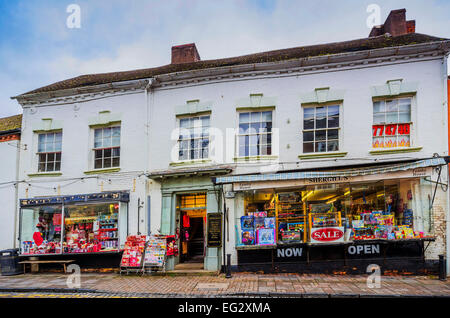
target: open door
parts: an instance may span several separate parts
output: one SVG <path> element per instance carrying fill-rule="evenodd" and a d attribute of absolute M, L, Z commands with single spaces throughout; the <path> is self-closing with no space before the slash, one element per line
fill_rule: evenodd
<path fill-rule="evenodd" d="M 181 251 L 180 256 L 180 263 L 185 263 L 189 262 L 194 263 L 203 263 L 205 255 L 205 228 L 206 206 L 206 194 L 202 193 L 198 193 L 192 194 L 181 195 L 180 198 L 179 210 L 180 216 L 179 224 L 180 242 Z"/>

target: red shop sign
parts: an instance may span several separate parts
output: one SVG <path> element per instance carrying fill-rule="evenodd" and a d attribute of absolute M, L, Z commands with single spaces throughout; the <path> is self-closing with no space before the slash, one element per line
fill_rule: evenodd
<path fill-rule="evenodd" d="M 340 240 L 343 236 L 344 234 L 342 228 L 338 228 L 334 227 L 336 228 L 321 228 L 316 230 L 311 233 L 311 239 L 316 241 L 323 242 L 327 242 Z"/>
<path fill-rule="evenodd" d="M 391 136 L 400 135 L 409 135 L 410 133 L 410 125 L 411 124 L 408 123 L 404 124 L 399 124 L 377 125 L 373 125 L 373 137 Z"/>

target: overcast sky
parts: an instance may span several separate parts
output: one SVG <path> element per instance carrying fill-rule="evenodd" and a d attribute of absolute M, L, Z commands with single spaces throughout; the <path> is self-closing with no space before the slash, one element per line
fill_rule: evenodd
<path fill-rule="evenodd" d="M 450 0 L 365 1 L 361 0 L 338 1 L 298 0 L 163 0 L 97 0 L 93 1 L 73 0 L 25 0 L 21 1 L 0 0 L 0 117 L 22 113 L 20 105 L 11 97 L 57 81 L 84 74 L 144 68 L 170 64 L 170 46 L 195 42 L 202 59 L 215 59 L 290 47 L 347 40 L 367 37 L 370 31 L 366 23 L 368 17 L 367 6 L 376 3 L 381 9 L 381 24 L 391 9 L 407 8 L 407 19 L 416 19 L 416 32 L 450 38 Z M 81 10 L 81 28 L 67 28 L 66 21 L 69 14 L 65 11 L 70 4 L 78 4 Z"/>

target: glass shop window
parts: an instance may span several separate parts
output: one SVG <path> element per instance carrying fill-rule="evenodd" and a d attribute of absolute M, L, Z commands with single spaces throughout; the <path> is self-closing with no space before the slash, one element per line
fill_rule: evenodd
<path fill-rule="evenodd" d="M 237 228 L 237 232 L 239 245 L 272 245 L 276 244 L 276 228 L 275 193 L 268 191 L 250 191 L 244 193 L 244 215 L 236 220 Z"/>
<path fill-rule="evenodd" d="M 65 206 L 65 232 L 63 245 L 64 253 L 87 253 L 92 252 L 115 251 L 119 249 L 119 231 L 118 227 L 119 203 L 103 203 L 99 204 L 77 205 Z"/>
<path fill-rule="evenodd" d="M 21 221 L 20 238 L 21 240 L 20 253 L 25 255 L 32 254 L 57 254 L 61 253 L 62 208 L 61 204 L 56 206 L 45 206 L 25 208 L 21 208 Z"/>

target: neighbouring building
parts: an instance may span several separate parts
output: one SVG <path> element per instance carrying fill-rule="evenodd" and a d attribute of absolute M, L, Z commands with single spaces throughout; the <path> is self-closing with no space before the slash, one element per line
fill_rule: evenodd
<path fill-rule="evenodd" d="M 28 181 L 19 185 L 20 211 L 18 236 L 22 255 L 78 255 L 95 260 L 109 253 L 117 258 L 128 234 L 175 234 L 179 253 L 167 259 L 167 269 L 171 270 L 181 263 L 198 262 L 205 270 L 220 270 L 227 254 L 231 254 L 231 264 L 236 270 L 365 272 L 368 264 L 379 264 L 385 271 L 425 271 L 435 269 L 437 256 L 446 252 L 448 205 L 448 133 L 447 58 L 450 48 L 449 39 L 415 33 L 415 21 L 407 21 L 403 9 L 392 11 L 384 24 L 371 30 L 369 37 L 336 43 L 297 47 L 216 60 L 202 60 L 194 43 L 172 47 L 171 64 L 153 68 L 121 72 L 85 75 L 52 84 L 15 97 L 24 109 L 20 158 L 19 178 Z M 38 247 L 35 241 L 36 231 L 44 238 Z M 102 230 L 110 234 L 97 237 Z"/>
<path fill-rule="evenodd" d="M 0 198 L 2 198 L 2 209 L 0 213 L 0 250 L 11 249 L 16 245 L 16 228 L 18 220 L 18 210 L 17 206 L 18 200 L 18 175 L 19 155 L 22 115 L 17 115 L 4 118 L 0 118 L 0 151 L 2 162 L 0 174 Z"/>

